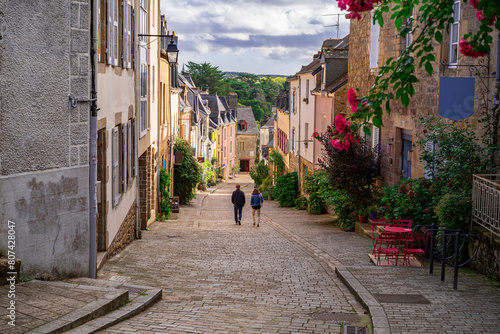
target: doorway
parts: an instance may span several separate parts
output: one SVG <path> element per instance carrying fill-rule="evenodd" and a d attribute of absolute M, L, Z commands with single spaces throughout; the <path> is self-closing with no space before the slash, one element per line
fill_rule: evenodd
<path fill-rule="evenodd" d="M 249 168 L 250 162 L 249 164 L 250 160 L 248 159 L 240 159 L 240 172 L 249 172 Z"/>

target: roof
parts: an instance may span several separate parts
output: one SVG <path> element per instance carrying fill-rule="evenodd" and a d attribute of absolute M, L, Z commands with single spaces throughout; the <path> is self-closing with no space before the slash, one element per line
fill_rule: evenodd
<path fill-rule="evenodd" d="M 242 131 L 237 128 L 236 134 L 243 134 L 248 135 L 255 134 L 259 134 L 260 132 L 257 126 L 253 112 L 252 108 L 250 107 L 237 107 L 236 110 L 237 121 L 239 124 L 242 120 L 247 122 L 247 129 L 246 131 Z"/>
<path fill-rule="evenodd" d="M 305 74 L 314 72 L 320 65 L 320 58 L 316 57 L 315 57 L 312 62 L 307 65 L 302 67 L 302 68 L 298 73 L 297 71 L 296 75 L 301 74 Z"/>
<path fill-rule="evenodd" d="M 265 123 L 261 124 L 261 129 L 263 128 L 267 128 L 274 127 L 274 117 L 270 117 Z"/>
<path fill-rule="evenodd" d="M 327 85 L 323 91 L 324 92 L 329 93 L 333 93 L 339 89 L 346 84 L 347 84 L 348 80 L 348 74 L 346 71 L 346 73 L 342 75 L 330 84 L 328 86 Z"/>

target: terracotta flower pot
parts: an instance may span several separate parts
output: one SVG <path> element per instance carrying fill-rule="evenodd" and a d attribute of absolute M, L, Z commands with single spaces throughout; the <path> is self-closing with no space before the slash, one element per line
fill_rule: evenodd
<path fill-rule="evenodd" d="M 366 223 L 367 217 L 369 216 L 363 215 L 358 215 L 358 220 L 359 218 L 360 223 Z"/>

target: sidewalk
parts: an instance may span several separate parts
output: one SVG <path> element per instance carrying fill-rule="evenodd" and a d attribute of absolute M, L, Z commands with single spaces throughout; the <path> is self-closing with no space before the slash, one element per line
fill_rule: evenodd
<path fill-rule="evenodd" d="M 337 275 L 349 288 L 369 311 L 376 333 L 500 333 L 500 284 L 466 269 L 460 269 L 458 279 L 458 290 L 453 290 L 453 275 L 452 268 L 447 268 L 444 283 L 440 279 L 441 271 L 440 262 L 435 262 L 433 275 L 429 275 L 429 266 L 427 261 L 424 268 L 395 267 L 378 267 L 373 265 L 368 256 L 372 246 L 371 240 L 352 233 L 341 232 L 334 227 L 331 222 L 323 221 L 327 215 L 312 216 L 303 211 L 278 207 L 278 203 L 265 201 L 264 215 L 271 226 L 336 271 Z"/>

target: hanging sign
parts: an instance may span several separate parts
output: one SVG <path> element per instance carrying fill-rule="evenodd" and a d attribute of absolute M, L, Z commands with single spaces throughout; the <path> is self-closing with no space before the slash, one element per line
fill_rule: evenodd
<path fill-rule="evenodd" d="M 474 112 L 474 104 L 475 78 L 471 77 L 440 77 L 439 104 L 439 115 L 445 118 L 449 118 L 455 121 L 461 120 L 472 116 Z"/>

